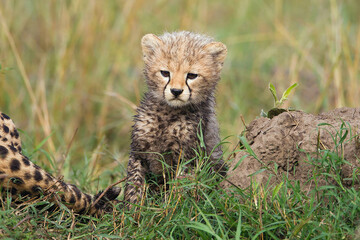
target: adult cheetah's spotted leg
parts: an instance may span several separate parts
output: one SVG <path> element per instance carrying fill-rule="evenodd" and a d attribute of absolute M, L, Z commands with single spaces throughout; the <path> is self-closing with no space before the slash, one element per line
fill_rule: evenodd
<path fill-rule="evenodd" d="M 0 112 L 0 187 L 14 195 L 31 196 L 38 196 L 42 194 L 49 196 L 49 200 L 53 202 L 61 201 L 68 207 L 78 213 L 101 214 L 102 212 L 111 210 L 112 205 L 110 201 L 115 199 L 120 192 L 120 188 L 112 188 L 108 191 L 98 201 L 97 199 L 101 194 L 101 192 L 94 196 L 81 192 L 75 185 L 69 184 L 55 178 L 35 164 L 30 161 L 27 157 L 22 154 L 21 143 L 20 137 L 16 128 L 12 120 L 5 114 Z"/>
<path fill-rule="evenodd" d="M 131 203 L 138 203 L 140 200 L 142 196 L 143 188 L 145 181 L 145 174 L 146 170 L 139 159 L 136 159 L 134 155 L 130 155 L 129 161 L 127 169 L 127 182 L 125 186 L 124 199 L 126 202 Z"/>

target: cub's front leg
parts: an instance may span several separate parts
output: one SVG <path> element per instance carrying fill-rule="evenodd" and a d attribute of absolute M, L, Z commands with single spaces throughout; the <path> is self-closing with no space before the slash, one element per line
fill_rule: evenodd
<path fill-rule="evenodd" d="M 141 159 L 137 158 L 132 154 L 130 156 L 128 165 L 127 170 L 127 182 L 125 186 L 124 199 L 126 202 L 131 203 L 138 203 L 142 197 L 144 184 L 145 182 L 145 175 L 146 171 L 145 167 L 141 164 Z"/>

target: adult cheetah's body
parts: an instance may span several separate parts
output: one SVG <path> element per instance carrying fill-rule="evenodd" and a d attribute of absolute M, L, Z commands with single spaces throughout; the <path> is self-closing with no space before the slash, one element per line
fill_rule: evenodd
<path fill-rule="evenodd" d="M 20 195 L 24 197 L 29 196 L 49 195 L 49 200 L 54 202 L 61 201 L 68 207 L 76 212 L 81 213 L 98 214 L 108 210 L 109 206 L 108 200 L 114 200 L 119 195 L 119 189 L 113 188 L 108 191 L 103 198 L 99 199 L 96 204 L 93 204 L 101 192 L 95 196 L 80 191 L 75 185 L 69 184 L 55 178 L 35 164 L 30 161 L 27 157 L 22 154 L 21 141 L 19 134 L 12 120 L 5 114 L 0 112 L 0 187 L 15 196 Z"/>

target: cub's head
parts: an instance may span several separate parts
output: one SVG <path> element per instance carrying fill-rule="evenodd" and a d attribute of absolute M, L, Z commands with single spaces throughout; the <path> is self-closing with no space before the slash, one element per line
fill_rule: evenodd
<path fill-rule="evenodd" d="M 215 42 L 212 38 L 202 35 L 189 32 L 176 32 L 172 33 L 166 33 L 160 36 L 152 34 L 148 34 L 143 37 L 141 42 L 145 66 L 144 70 L 149 90 L 153 95 L 160 100 L 165 100 L 166 103 L 174 107 L 181 107 L 190 104 L 197 104 L 207 100 L 213 93 L 216 85 L 220 78 L 220 74 L 227 52 L 226 46 L 219 42 Z"/>

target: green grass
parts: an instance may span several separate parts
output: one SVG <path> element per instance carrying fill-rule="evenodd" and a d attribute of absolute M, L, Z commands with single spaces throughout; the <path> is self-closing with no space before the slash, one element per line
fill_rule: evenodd
<path fill-rule="evenodd" d="M 0 110 L 10 115 L 20 129 L 26 153 L 34 161 L 57 176 L 61 175 L 86 191 L 95 192 L 124 177 L 128 157 L 132 116 L 145 88 L 143 79 L 140 40 L 144 34 L 185 29 L 210 34 L 227 45 L 228 53 L 217 95 L 217 112 L 223 137 L 231 136 L 225 149 L 233 149 L 238 135 L 243 131 L 242 116 L 247 124 L 261 113 L 261 109 L 268 110 L 272 107 L 272 97 L 268 87 L 271 81 L 280 93 L 296 81 L 300 84 L 285 105 L 315 113 L 342 106 L 356 107 L 360 101 L 359 88 L 360 35 L 359 18 L 360 6 L 357 0 L 341 1 L 296 1 L 234 0 L 224 1 L 206 0 L 166 1 L 160 0 L 108 1 L 22 1 L 0 0 Z M 136 214 L 119 209 L 115 219 L 111 215 L 99 220 L 88 217 L 75 217 L 65 209 L 52 214 L 37 210 L 31 204 L 18 211 L 4 204 L 0 219 L 0 235 L 15 238 L 68 238 L 98 236 L 110 234 L 127 238 L 137 235 L 146 238 L 218 238 L 312 238 L 326 239 L 350 238 L 358 224 L 358 194 L 354 189 L 329 188 L 328 195 L 323 191 L 304 194 L 297 183 L 284 182 L 275 192 L 268 186 L 255 186 L 246 190 L 235 189 L 232 193 L 224 192 L 210 176 L 204 176 L 201 181 L 185 179 L 169 184 L 176 194 L 168 200 L 152 196 L 146 200 L 149 207 L 141 211 L 142 217 L 137 221 Z M 316 203 L 321 197 L 334 199 L 336 203 L 326 202 Z M 176 192 L 178 188 L 184 189 L 183 193 Z"/>
<path fill-rule="evenodd" d="M 315 185 L 312 190 L 302 189 L 298 181 L 289 181 L 285 175 L 279 177 L 283 180 L 277 185 L 271 186 L 267 183 L 261 186 L 254 181 L 248 189 L 233 188 L 225 189 L 218 185 L 225 179 L 212 173 L 210 165 L 206 163 L 207 155 L 199 151 L 195 166 L 192 176 L 178 177 L 168 181 L 167 190 L 162 189 L 159 193 L 151 193 L 149 185 L 146 185 L 146 196 L 141 203 L 128 210 L 118 206 L 112 214 L 108 214 L 99 218 L 88 216 L 77 216 L 63 206 L 55 210 L 49 211 L 53 206 L 43 198 L 30 203 L 23 204 L 14 208 L 10 206 L 11 198 L 6 196 L 2 198 L 2 209 L 0 213 L 0 233 L 5 237 L 20 239 L 47 238 L 63 239 L 67 238 L 74 239 L 128 239 L 132 238 L 141 239 L 353 239 L 360 222 L 360 196 L 358 191 L 352 187 L 345 188 L 340 184 L 335 184 L 341 177 L 341 164 L 344 160 L 335 152 L 327 150 L 321 150 L 316 158 L 309 156 L 309 163 L 317 167 L 313 174 L 309 174 L 309 180 L 325 179 L 324 185 L 319 186 Z M 338 143 L 343 145 L 344 139 Z"/>

